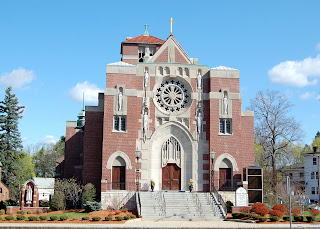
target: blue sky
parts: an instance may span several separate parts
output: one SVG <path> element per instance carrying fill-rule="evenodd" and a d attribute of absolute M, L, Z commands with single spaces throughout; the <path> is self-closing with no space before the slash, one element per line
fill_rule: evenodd
<path fill-rule="evenodd" d="M 302 125 L 305 135 L 302 144 L 311 142 L 319 128 L 320 112 L 320 92 L 319 88 L 320 68 L 320 1 L 199 1 L 110 1 L 35 1 L 12 1 L 0 1 L 0 101 L 4 96 L 4 91 L 7 85 L 12 85 L 21 105 L 26 107 L 19 125 L 24 145 L 51 142 L 65 134 L 65 120 L 75 120 L 82 107 L 81 101 L 82 91 L 86 91 L 87 105 L 93 105 L 97 103 L 94 95 L 105 88 L 106 80 L 105 76 L 106 64 L 120 61 L 120 44 L 128 36 L 133 37 L 141 35 L 144 31 L 144 24 L 148 21 L 150 34 L 165 40 L 170 34 L 169 18 L 174 17 L 173 34 L 191 58 L 199 58 L 199 63 L 211 67 L 223 65 L 240 70 L 240 84 L 244 110 L 259 90 L 274 89 L 286 94 L 294 106 L 292 114 Z"/>

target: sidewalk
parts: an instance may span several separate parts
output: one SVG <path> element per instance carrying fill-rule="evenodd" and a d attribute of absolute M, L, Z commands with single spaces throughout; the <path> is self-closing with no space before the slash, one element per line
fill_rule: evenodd
<path fill-rule="evenodd" d="M 55 224 L 51 223 L 49 224 L 43 223 L 39 224 L 17 223 L 1 223 L 0 228 L 2 229 L 11 228 L 9 229 L 20 228 L 39 228 L 44 229 L 57 228 L 61 229 L 70 228 L 98 228 L 96 229 L 105 228 L 150 228 L 154 229 L 159 228 L 218 228 L 240 228 L 244 229 L 261 228 L 270 228 L 274 229 L 279 228 L 289 228 L 289 224 L 264 224 L 248 223 L 244 223 L 225 221 L 144 221 L 140 219 L 136 219 L 134 220 L 130 220 L 123 224 L 63 224 L 59 223 Z M 291 228 L 297 228 L 301 229 L 306 228 L 320 228 L 320 224 L 311 224 L 293 224 Z"/>

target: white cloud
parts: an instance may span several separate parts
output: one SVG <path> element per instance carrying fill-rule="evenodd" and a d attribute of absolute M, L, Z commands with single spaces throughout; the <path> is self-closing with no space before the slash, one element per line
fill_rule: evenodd
<path fill-rule="evenodd" d="M 18 88 L 22 88 L 24 85 L 29 83 L 36 78 L 36 77 L 35 73 L 31 70 L 29 70 L 29 71 L 23 68 L 13 69 L 10 73 L 3 73 L 0 78 L 0 85 L 3 85 L 7 87 L 10 86 L 14 89 Z"/>
<path fill-rule="evenodd" d="M 303 87 L 309 85 L 313 85 L 317 84 L 318 80 L 316 79 L 310 79 L 316 77 L 320 77 L 320 55 L 316 56 L 318 57 L 312 58 L 310 57 L 300 61 L 288 61 L 282 62 L 278 65 L 274 67 L 268 72 L 270 80 L 274 83 L 282 84 L 292 86 L 299 87 Z"/>
<path fill-rule="evenodd" d="M 88 83 L 90 82 L 84 81 L 86 82 L 76 84 L 76 86 L 72 88 L 69 92 L 70 97 L 74 100 L 78 102 L 82 102 L 83 98 L 83 91 L 85 94 L 85 102 L 88 103 L 92 103 L 97 104 L 98 100 L 98 93 L 103 91 L 103 90 L 99 88 L 94 84 Z"/>
<path fill-rule="evenodd" d="M 316 94 L 313 90 L 312 92 L 306 92 L 300 95 L 300 99 L 304 100 L 309 99 L 315 99 L 316 98 Z"/>
<path fill-rule="evenodd" d="M 46 137 L 39 141 L 39 144 L 54 144 L 58 142 L 58 139 L 57 138 L 53 136 L 47 135 Z"/>
<path fill-rule="evenodd" d="M 28 137 L 24 137 L 21 139 L 23 143 L 24 143 L 30 140 L 30 138 Z"/>
<path fill-rule="evenodd" d="M 320 43 L 317 44 L 315 49 L 318 51 L 320 51 Z"/>

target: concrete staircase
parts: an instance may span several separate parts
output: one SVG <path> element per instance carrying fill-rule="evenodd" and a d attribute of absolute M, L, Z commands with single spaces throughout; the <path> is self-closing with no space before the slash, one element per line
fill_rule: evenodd
<path fill-rule="evenodd" d="M 178 221 L 183 220 L 183 221 L 220 220 L 224 218 L 224 212 L 222 208 L 216 201 L 214 197 L 211 193 L 204 193 L 169 191 L 162 191 L 158 192 L 139 192 L 140 201 L 142 220 L 167 220 Z"/>

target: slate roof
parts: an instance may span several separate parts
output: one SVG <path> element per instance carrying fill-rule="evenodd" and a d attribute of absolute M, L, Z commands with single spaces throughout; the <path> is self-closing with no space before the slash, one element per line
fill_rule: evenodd
<path fill-rule="evenodd" d="M 36 186 L 41 189 L 53 189 L 54 187 L 54 178 L 46 178 L 34 177 L 33 179 Z"/>
<path fill-rule="evenodd" d="M 217 70 L 228 71 L 232 71 L 237 70 L 239 69 L 235 69 L 230 67 L 222 66 L 217 66 L 219 67 L 210 68 L 213 70 Z"/>
<path fill-rule="evenodd" d="M 123 41 L 123 43 L 148 43 L 157 44 L 161 44 L 165 43 L 165 41 L 150 35 L 149 36 L 145 36 L 142 35 Z"/>

